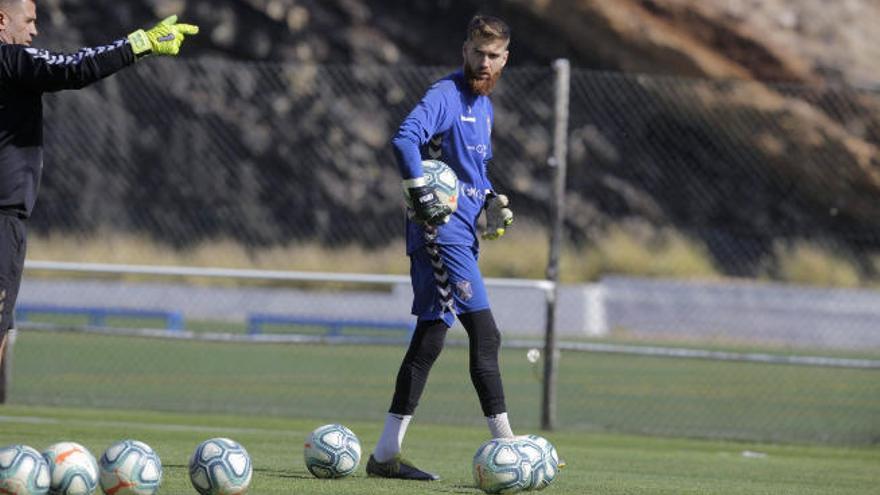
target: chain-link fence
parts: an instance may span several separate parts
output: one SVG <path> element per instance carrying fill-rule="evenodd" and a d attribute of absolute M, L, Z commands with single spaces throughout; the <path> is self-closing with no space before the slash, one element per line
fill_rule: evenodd
<path fill-rule="evenodd" d="M 604 231 L 595 225 L 633 217 L 655 226 L 673 226 L 703 246 L 717 271 L 726 275 L 778 279 L 793 275 L 784 271 L 786 257 L 799 242 L 856 265 L 856 279 L 876 285 L 876 256 L 880 230 L 877 223 L 880 193 L 880 156 L 877 147 L 880 137 L 880 94 L 849 89 L 766 85 L 754 82 L 697 80 L 580 72 L 572 78 L 572 162 L 574 170 L 569 179 L 571 234 L 595 239 Z M 600 213 L 574 209 L 580 205 L 591 205 Z"/>
<path fill-rule="evenodd" d="M 255 248 L 311 240 L 327 247 L 351 245 L 367 248 L 385 247 L 402 236 L 400 176 L 388 143 L 396 128 L 432 81 L 450 72 L 445 69 L 418 68 L 303 66 L 237 63 L 216 58 L 180 63 L 149 63 L 105 81 L 97 90 L 47 97 L 46 135 L 47 169 L 40 205 L 31 225 L 38 232 L 68 231 L 82 237 L 105 231 L 145 234 L 154 241 L 184 248 L 207 240 L 230 239 Z M 489 172 L 502 188 L 517 184 L 540 184 L 549 143 L 548 132 L 552 106 L 552 72 L 545 70 L 520 70 L 512 74 L 509 93 L 496 102 L 499 114 L 497 163 Z M 541 220 L 546 192 L 523 203 L 522 218 Z"/>
<path fill-rule="evenodd" d="M 347 246 L 377 250 L 399 240 L 402 232 L 400 188 L 396 166 L 388 142 L 396 127 L 431 81 L 449 72 L 443 68 L 302 66 L 203 59 L 191 61 L 149 61 L 84 91 L 46 97 L 46 175 L 31 229 L 40 234 L 68 233 L 83 241 L 110 233 L 135 235 L 161 246 L 186 248 L 227 239 L 252 249 L 311 242 L 323 248 Z M 728 275 L 813 283 L 876 284 L 878 232 L 878 93 L 842 88 L 770 86 L 752 82 L 691 80 L 573 71 L 571 86 L 567 228 L 569 281 L 593 280 L 606 271 L 680 275 Z M 508 69 L 496 94 L 495 157 L 489 173 L 498 188 L 511 196 L 529 239 L 544 239 L 550 218 L 552 175 L 553 72 L 550 68 Z M 633 242 L 660 251 L 679 238 L 697 260 L 686 267 L 615 264 L 609 255 L 586 267 L 575 258 L 603 245 L 618 227 Z M 826 266 L 810 276 L 795 263 L 812 255 L 825 258 Z M 508 273 L 502 265 L 497 273 L 540 275 L 541 268 Z"/>
<path fill-rule="evenodd" d="M 577 344 L 596 336 L 613 344 L 679 345 L 729 351 L 683 359 L 686 353 L 658 352 L 656 358 L 614 346 L 602 354 L 563 351 L 559 369 L 558 426 L 768 440 L 873 443 L 880 434 L 880 381 L 876 371 L 880 314 L 876 291 L 880 174 L 880 94 L 841 88 L 772 87 L 752 82 L 689 80 L 574 71 L 571 82 L 568 189 L 558 328 L 563 340 Z M 84 91 L 46 96 L 46 165 L 43 188 L 31 226 L 31 259 L 307 269 L 405 274 L 400 179 L 388 142 L 402 119 L 432 81 L 450 72 L 447 68 L 306 66 L 200 60 L 150 60 Z M 380 418 L 389 397 L 400 348 L 286 346 L 31 333 L 19 334 L 10 401 L 19 402 L 333 416 L 356 410 L 362 418 Z M 291 316 L 284 325 L 266 324 L 262 333 L 325 333 L 332 315 L 384 324 L 407 320 L 409 294 L 375 285 L 340 288 L 339 283 L 209 283 L 200 278 L 91 280 L 42 277 L 31 271 L 22 289 L 21 304 L 192 311 L 184 326 L 195 333 L 245 334 L 255 313 Z M 518 221 L 505 240 L 483 249 L 487 276 L 542 276 L 551 223 L 554 72 L 549 68 L 507 69 L 496 95 L 491 179 L 512 198 Z M 463 370 L 464 349 L 452 351 L 421 417 L 457 423 L 479 415 Z M 532 365 L 519 347 L 504 351 L 504 371 L 513 414 L 526 426 L 538 424 L 540 363 Z M 513 291 L 492 300 L 502 326 L 536 338 L 545 330 L 541 292 Z M 801 352 L 860 359 L 861 368 L 767 365 L 793 348 Z M 728 281 L 725 277 L 831 284 L 821 289 Z M 164 325 L 162 318 L 145 323 L 132 311 L 115 322 L 132 326 Z M 76 315 L 55 313 L 43 317 L 70 327 Z M 340 332 L 375 332 L 377 328 L 344 328 Z M 331 306 L 316 323 L 314 309 Z"/>

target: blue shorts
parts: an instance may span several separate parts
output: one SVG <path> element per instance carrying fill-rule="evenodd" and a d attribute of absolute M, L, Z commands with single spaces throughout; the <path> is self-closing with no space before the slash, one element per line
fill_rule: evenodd
<path fill-rule="evenodd" d="M 466 245 L 439 245 L 438 249 L 439 261 L 436 271 L 428 246 L 423 246 L 410 254 L 411 268 L 411 278 L 414 296 L 412 307 L 412 314 L 418 317 L 419 321 L 442 320 L 450 327 L 454 323 L 455 315 L 489 309 L 488 298 L 482 276 L 478 266 L 478 251 Z M 444 304 L 449 298 L 443 294 L 451 294 L 451 304 Z"/>

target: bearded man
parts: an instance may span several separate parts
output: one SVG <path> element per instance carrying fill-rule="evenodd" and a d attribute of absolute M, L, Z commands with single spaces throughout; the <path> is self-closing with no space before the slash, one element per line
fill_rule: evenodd
<path fill-rule="evenodd" d="M 462 51 L 464 68 L 434 83 L 403 122 L 392 142 L 404 185 L 413 204 L 407 222 L 407 253 L 410 258 L 414 298 L 411 313 L 417 317 L 417 324 L 399 371 L 392 401 L 380 439 L 366 467 L 369 476 L 430 481 L 440 479 L 437 475 L 419 469 L 400 455 L 401 444 L 426 383 L 430 369 L 442 350 L 448 329 L 457 317 L 469 335 L 470 375 L 492 438 L 514 437 L 508 419 L 498 360 L 501 337 L 491 312 L 485 287 L 477 262 L 479 250 L 477 220 L 485 211 L 487 228 L 481 237 L 497 240 L 514 219 L 506 197 L 496 193 L 488 177 L 487 166 L 492 157 L 491 134 L 494 116 L 490 95 L 501 74 L 509 55 L 510 31 L 506 23 L 496 17 L 477 15 L 470 21 Z M 429 158 L 446 162 L 458 176 L 460 187 L 456 212 L 441 202 L 423 175 L 422 160 Z"/>

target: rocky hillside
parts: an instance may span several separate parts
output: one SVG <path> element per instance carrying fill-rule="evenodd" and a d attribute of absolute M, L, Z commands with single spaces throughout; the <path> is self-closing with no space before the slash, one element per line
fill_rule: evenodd
<path fill-rule="evenodd" d="M 346 63 L 409 63 L 429 65 L 458 65 L 460 56 L 449 44 L 457 44 L 468 17 L 478 11 L 496 13 L 509 19 L 515 34 L 513 64 L 545 65 L 557 57 L 569 57 L 577 67 L 701 77 L 739 78 L 797 82 L 842 82 L 873 87 L 880 83 L 880 2 L 869 0 L 683 0 L 490 0 L 486 1 L 368 0 L 163 0 L 120 2 L 109 0 L 47 0 L 39 3 L 44 45 L 95 43 L 173 12 L 203 26 L 205 34 L 194 43 L 200 53 L 214 53 L 246 59 Z"/>
<path fill-rule="evenodd" d="M 459 47 L 467 19 L 478 10 L 506 17 L 514 28 L 511 67 L 548 67 L 556 57 L 569 58 L 582 79 L 582 103 L 572 109 L 569 229 L 573 239 L 588 242 L 595 229 L 631 216 L 700 236 L 729 273 L 749 274 L 778 239 L 825 238 L 867 261 L 880 246 L 880 101 L 876 93 L 853 90 L 880 85 L 880 2 L 865 0 L 491 0 L 484 1 L 368 0 L 163 0 L 120 2 L 113 0 L 41 0 L 39 46 L 62 47 L 97 44 L 174 12 L 203 28 L 187 47 L 187 56 L 369 67 L 455 66 L 460 63 Z M 346 116 L 316 103 L 305 93 L 284 104 L 310 116 L 315 128 L 276 136 L 270 141 L 309 150 L 321 148 L 327 135 L 364 140 L 364 122 L 392 122 L 384 96 L 351 105 Z M 511 180 L 504 184 L 519 204 L 546 208 L 546 195 L 532 185 L 543 177 L 528 164 L 543 161 L 548 142 L 537 135 L 513 137 L 499 129 L 496 146 L 505 152 Z M 228 135 L 246 134 L 264 125 L 262 109 L 221 107 L 237 103 L 222 101 L 212 116 L 242 126 Z M 387 127 L 366 138 L 362 175 L 394 175 L 378 164 L 387 161 Z M 285 156 L 280 151 L 252 146 L 245 136 L 238 144 L 266 176 L 281 179 L 299 171 L 271 171 Z M 44 208 L 49 213 L 36 223 L 51 230 L 55 213 L 70 215 L 66 194 L 49 178 Z M 519 101 L 502 82 L 497 106 L 518 123 Z M 335 180 L 318 180 L 312 187 L 342 202 L 337 209 L 347 216 L 346 191 L 333 191 Z M 658 78 L 645 82 L 619 74 L 686 77 L 671 88 Z M 284 241 L 291 229 L 280 227 L 258 235 L 262 242 Z M 748 251 L 746 263 L 728 264 L 724 261 L 731 250 Z M 615 96 L 603 100 L 593 97 L 606 83 L 615 85 Z M 268 209 L 303 212 L 303 205 L 284 203 Z M 324 157 L 328 163 L 343 163 L 352 156 Z M 151 148 L 136 153 L 152 166 Z M 183 111 L 211 120 L 205 109 Z M 350 172 L 340 169 L 330 174 L 344 181 Z M 178 104 L 185 107 L 191 98 L 181 92 Z M 229 194 L 216 189 L 218 201 Z M 364 83 L 385 81 L 380 75 Z"/>

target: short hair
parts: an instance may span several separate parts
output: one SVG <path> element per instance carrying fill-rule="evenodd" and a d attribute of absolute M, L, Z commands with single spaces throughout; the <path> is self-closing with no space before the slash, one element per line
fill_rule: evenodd
<path fill-rule="evenodd" d="M 485 40 L 500 40 L 509 41 L 511 36 L 509 27 L 504 21 L 497 17 L 486 15 L 477 14 L 471 20 L 468 25 L 467 32 L 467 41 L 472 41 L 476 39 Z"/>
<path fill-rule="evenodd" d="M 0 8 L 7 8 L 17 3 L 23 3 L 27 1 L 31 1 L 35 3 L 36 3 L 36 0 L 0 0 Z"/>

